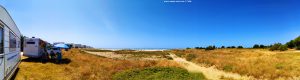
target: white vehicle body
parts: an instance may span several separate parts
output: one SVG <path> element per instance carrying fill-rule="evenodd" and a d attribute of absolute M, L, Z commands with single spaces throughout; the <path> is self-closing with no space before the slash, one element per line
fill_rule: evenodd
<path fill-rule="evenodd" d="M 56 47 L 52 48 L 52 49 L 55 54 L 60 53 L 61 53 L 61 49 Z"/>
<path fill-rule="evenodd" d="M 3 8 L 0 4 L 0 80 L 5 80 L 10 79 L 18 67 L 19 64 L 21 60 L 20 47 L 20 40 L 21 34 L 19 30 L 11 17 L 4 7 Z"/>
<path fill-rule="evenodd" d="M 45 49 L 46 47 L 42 45 L 46 45 L 48 43 L 44 41 L 39 38 L 27 38 L 25 39 L 23 44 L 24 44 L 23 56 L 25 56 L 33 58 L 39 58 L 41 57 L 44 52 L 45 54 Z"/>

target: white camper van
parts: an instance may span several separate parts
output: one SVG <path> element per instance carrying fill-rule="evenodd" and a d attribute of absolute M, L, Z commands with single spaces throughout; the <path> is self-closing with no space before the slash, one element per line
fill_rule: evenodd
<path fill-rule="evenodd" d="M 5 80 L 10 79 L 16 70 L 19 64 L 21 59 L 20 50 L 20 40 L 21 34 L 19 30 L 11 17 L 4 7 L 3 8 L 0 4 L 0 80 Z"/>
<path fill-rule="evenodd" d="M 24 41 L 24 45 L 23 56 L 25 56 L 33 58 L 41 58 L 43 53 L 45 53 L 48 51 L 44 51 L 49 49 L 46 49 L 49 44 L 45 41 L 43 41 L 43 40 L 39 38 L 34 38 L 34 37 L 32 38 L 26 38 Z"/>

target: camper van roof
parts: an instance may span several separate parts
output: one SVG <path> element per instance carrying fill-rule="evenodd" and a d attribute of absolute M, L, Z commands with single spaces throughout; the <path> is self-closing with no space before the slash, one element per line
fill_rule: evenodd
<path fill-rule="evenodd" d="M 3 15 L 1 16 L 0 16 L 0 20 L 7 26 L 9 26 L 7 27 L 15 33 L 13 34 L 21 34 L 17 26 L 13 20 L 12 19 L 12 18 L 7 11 L 1 4 L 0 7 L 0 15 Z M 19 35 L 15 35 L 20 38 L 22 36 Z"/>

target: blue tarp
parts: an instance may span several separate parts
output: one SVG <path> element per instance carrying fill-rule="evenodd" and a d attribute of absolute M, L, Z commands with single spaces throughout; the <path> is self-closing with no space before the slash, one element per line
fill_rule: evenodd
<path fill-rule="evenodd" d="M 54 47 L 63 48 L 69 48 L 69 46 L 65 44 L 57 44 L 55 45 L 54 46 Z"/>

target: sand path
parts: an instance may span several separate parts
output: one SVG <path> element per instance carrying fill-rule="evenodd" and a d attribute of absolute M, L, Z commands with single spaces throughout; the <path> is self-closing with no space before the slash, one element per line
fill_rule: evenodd
<path fill-rule="evenodd" d="M 104 57 L 109 58 L 115 59 L 130 60 L 167 60 L 163 58 L 151 57 L 152 56 L 144 57 L 136 57 L 131 54 L 118 54 L 114 52 L 97 52 L 85 51 L 85 52 L 95 55 Z"/>
<path fill-rule="evenodd" d="M 123 59 L 126 59 L 123 57 L 125 56 L 121 54 L 117 54 L 113 52 L 95 52 L 85 51 L 85 52 L 95 55 L 104 57 L 109 58 Z"/>
<path fill-rule="evenodd" d="M 175 61 L 179 63 L 180 64 L 190 72 L 200 72 L 204 74 L 207 79 L 212 80 L 219 80 L 223 78 L 221 77 L 226 78 L 238 80 L 252 80 L 254 79 L 247 76 L 242 76 L 238 74 L 234 73 L 230 73 L 226 72 L 216 69 L 213 67 L 203 67 L 196 64 L 192 62 L 186 60 L 182 58 L 178 57 L 174 54 L 171 53 L 170 55 L 173 59 Z"/>

